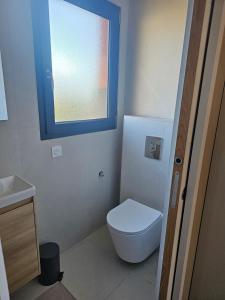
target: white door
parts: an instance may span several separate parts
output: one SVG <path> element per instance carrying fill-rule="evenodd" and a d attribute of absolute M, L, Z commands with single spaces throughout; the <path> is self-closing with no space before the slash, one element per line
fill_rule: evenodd
<path fill-rule="evenodd" d="M 225 237 L 225 187 L 224 183 L 225 173 L 225 137 L 224 133 L 225 123 L 225 81 L 224 83 L 224 91 L 217 131 L 214 147 L 205 200 L 201 223 L 195 262 L 190 293 L 190 300 L 195 299 L 202 300 L 225 299 Z"/>
<path fill-rule="evenodd" d="M 0 239 L 0 300 L 8 300 L 10 299 L 9 295 L 8 286 L 6 275 L 5 266 L 4 261 L 2 248 L 1 241 Z"/>

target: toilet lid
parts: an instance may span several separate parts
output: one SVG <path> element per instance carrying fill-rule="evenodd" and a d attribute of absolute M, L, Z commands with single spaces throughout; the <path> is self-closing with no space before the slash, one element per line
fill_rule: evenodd
<path fill-rule="evenodd" d="M 107 221 L 110 226 L 115 229 L 124 233 L 135 234 L 145 230 L 153 224 L 157 220 L 162 217 L 162 213 L 145 205 L 139 203 L 131 199 L 128 199 L 118 206 L 110 211 L 107 216 Z"/>

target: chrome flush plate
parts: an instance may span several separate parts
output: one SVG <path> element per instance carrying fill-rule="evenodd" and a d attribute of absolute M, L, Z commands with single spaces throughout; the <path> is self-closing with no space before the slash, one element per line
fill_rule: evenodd
<path fill-rule="evenodd" d="M 161 159 L 162 148 L 163 140 L 161 137 L 146 136 L 145 147 L 145 157 L 152 159 L 159 160 Z"/>

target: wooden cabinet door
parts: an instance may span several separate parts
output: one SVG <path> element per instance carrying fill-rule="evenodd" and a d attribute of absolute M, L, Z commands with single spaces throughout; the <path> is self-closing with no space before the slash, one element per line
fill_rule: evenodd
<path fill-rule="evenodd" d="M 28 282 L 39 274 L 39 265 L 36 232 L 34 212 L 34 206 L 33 202 L 32 202 L 16 208 L 10 211 L 0 214 L 0 235 L 2 240 L 3 252 L 5 261 L 7 276 L 10 292 L 14 292 L 14 291 Z"/>

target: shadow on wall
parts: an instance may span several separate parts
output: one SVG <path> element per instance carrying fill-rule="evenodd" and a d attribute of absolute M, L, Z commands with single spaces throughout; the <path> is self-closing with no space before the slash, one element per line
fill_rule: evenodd
<path fill-rule="evenodd" d="M 139 1 L 131 1 L 130 6 L 130 10 L 128 38 L 128 42 L 127 67 L 128 65 L 125 111 L 126 114 L 130 115 L 149 116 L 172 119 L 174 118 L 180 67 L 181 62 L 184 33 L 187 9 L 187 0 L 173 0 L 169 1 L 161 0 L 143 0 Z"/>

